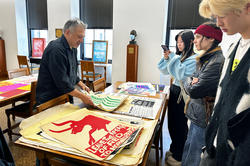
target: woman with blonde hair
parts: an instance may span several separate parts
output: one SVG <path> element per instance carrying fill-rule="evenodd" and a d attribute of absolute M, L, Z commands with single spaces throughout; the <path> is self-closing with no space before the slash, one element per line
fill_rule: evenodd
<path fill-rule="evenodd" d="M 217 24 L 226 34 L 231 35 L 238 33 L 241 35 L 241 39 L 237 41 L 229 48 L 228 52 L 222 72 L 219 85 L 216 96 L 215 104 L 210 122 L 206 131 L 206 152 L 203 154 L 201 164 L 203 166 L 211 165 L 222 166 L 249 166 L 250 164 L 250 116 L 250 38 L 250 0 L 203 0 L 200 5 L 200 14 L 204 17 L 208 18 L 215 17 L 217 21 Z"/>

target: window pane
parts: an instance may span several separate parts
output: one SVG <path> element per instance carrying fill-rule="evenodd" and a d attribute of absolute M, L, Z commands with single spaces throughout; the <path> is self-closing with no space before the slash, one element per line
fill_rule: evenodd
<path fill-rule="evenodd" d="M 113 43 L 113 30 L 105 30 L 105 40 L 108 40 L 108 43 L 111 44 Z"/>
<path fill-rule="evenodd" d="M 96 29 L 95 32 L 95 38 L 93 39 L 98 40 L 104 40 L 104 29 Z"/>
<path fill-rule="evenodd" d="M 176 51 L 176 45 L 175 36 L 180 32 L 184 30 L 185 29 L 179 29 L 177 30 L 176 28 L 175 30 L 171 30 L 170 32 L 169 45 L 170 50 L 174 52 Z M 193 32 L 195 31 L 193 30 L 192 30 Z"/>
<path fill-rule="evenodd" d="M 33 40 L 33 38 L 45 38 L 46 40 L 46 46 L 48 41 L 48 39 L 47 41 L 48 37 L 48 30 L 31 30 L 31 43 Z"/>
<path fill-rule="evenodd" d="M 112 45 L 109 44 L 108 47 L 108 61 L 109 59 L 112 60 Z"/>
<path fill-rule="evenodd" d="M 92 44 L 84 44 L 84 52 L 85 58 L 92 58 Z"/>
<path fill-rule="evenodd" d="M 92 29 L 86 29 L 85 34 L 84 42 L 87 43 L 92 43 L 94 35 L 92 34 L 94 34 L 94 30 Z"/>
<path fill-rule="evenodd" d="M 95 40 L 107 40 L 108 42 L 108 59 L 112 60 L 112 52 L 113 34 L 113 30 L 107 29 L 86 29 L 85 35 L 84 46 L 84 52 L 85 58 L 92 58 L 92 41 Z"/>
<path fill-rule="evenodd" d="M 48 34 L 48 30 L 31 30 L 32 39 L 33 38 L 46 38 L 47 39 Z"/>

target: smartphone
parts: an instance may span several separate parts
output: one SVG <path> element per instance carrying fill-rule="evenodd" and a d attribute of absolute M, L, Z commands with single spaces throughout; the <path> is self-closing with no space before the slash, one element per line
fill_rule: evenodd
<path fill-rule="evenodd" d="M 165 45 L 161 45 L 161 46 L 164 51 L 164 52 L 168 50 L 169 50 L 168 46 Z"/>

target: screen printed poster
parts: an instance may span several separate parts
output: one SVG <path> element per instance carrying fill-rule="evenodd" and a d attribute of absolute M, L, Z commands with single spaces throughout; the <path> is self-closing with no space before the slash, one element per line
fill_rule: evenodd
<path fill-rule="evenodd" d="M 46 43 L 45 45 L 45 38 L 33 38 L 32 57 L 42 57 L 45 47 Z"/>
<path fill-rule="evenodd" d="M 98 160 L 103 160 L 105 159 L 133 134 L 139 127 L 131 125 L 128 123 L 124 122 L 111 118 L 99 115 L 86 109 L 82 109 L 82 111 L 78 111 L 67 116 L 55 122 L 49 123 L 41 127 L 44 132 L 50 136 L 67 144 Z"/>
<path fill-rule="evenodd" d="M 107 42 L 105 41 L 93 41 L 93 61 L 95 62 L 99 62 L 106 63 L 107 59 L 106 60 L 107 56 Z"/>

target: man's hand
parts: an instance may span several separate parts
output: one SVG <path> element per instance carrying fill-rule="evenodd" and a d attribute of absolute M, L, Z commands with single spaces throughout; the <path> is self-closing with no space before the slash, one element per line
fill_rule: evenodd
<path fill-rule="evenodd" d="M 92 101 L 90 97 L 84 94 L 85 95 L 82 95 L 81 99 L 83 103 L 94 107 L 94 103 Z"/>
<path fill-rule="evenodd" d="M 79 81 L 78 86 L 83 90 L 84 90 L 88 92 L 90 92 L 90 89 L 81 81 Z"/>

